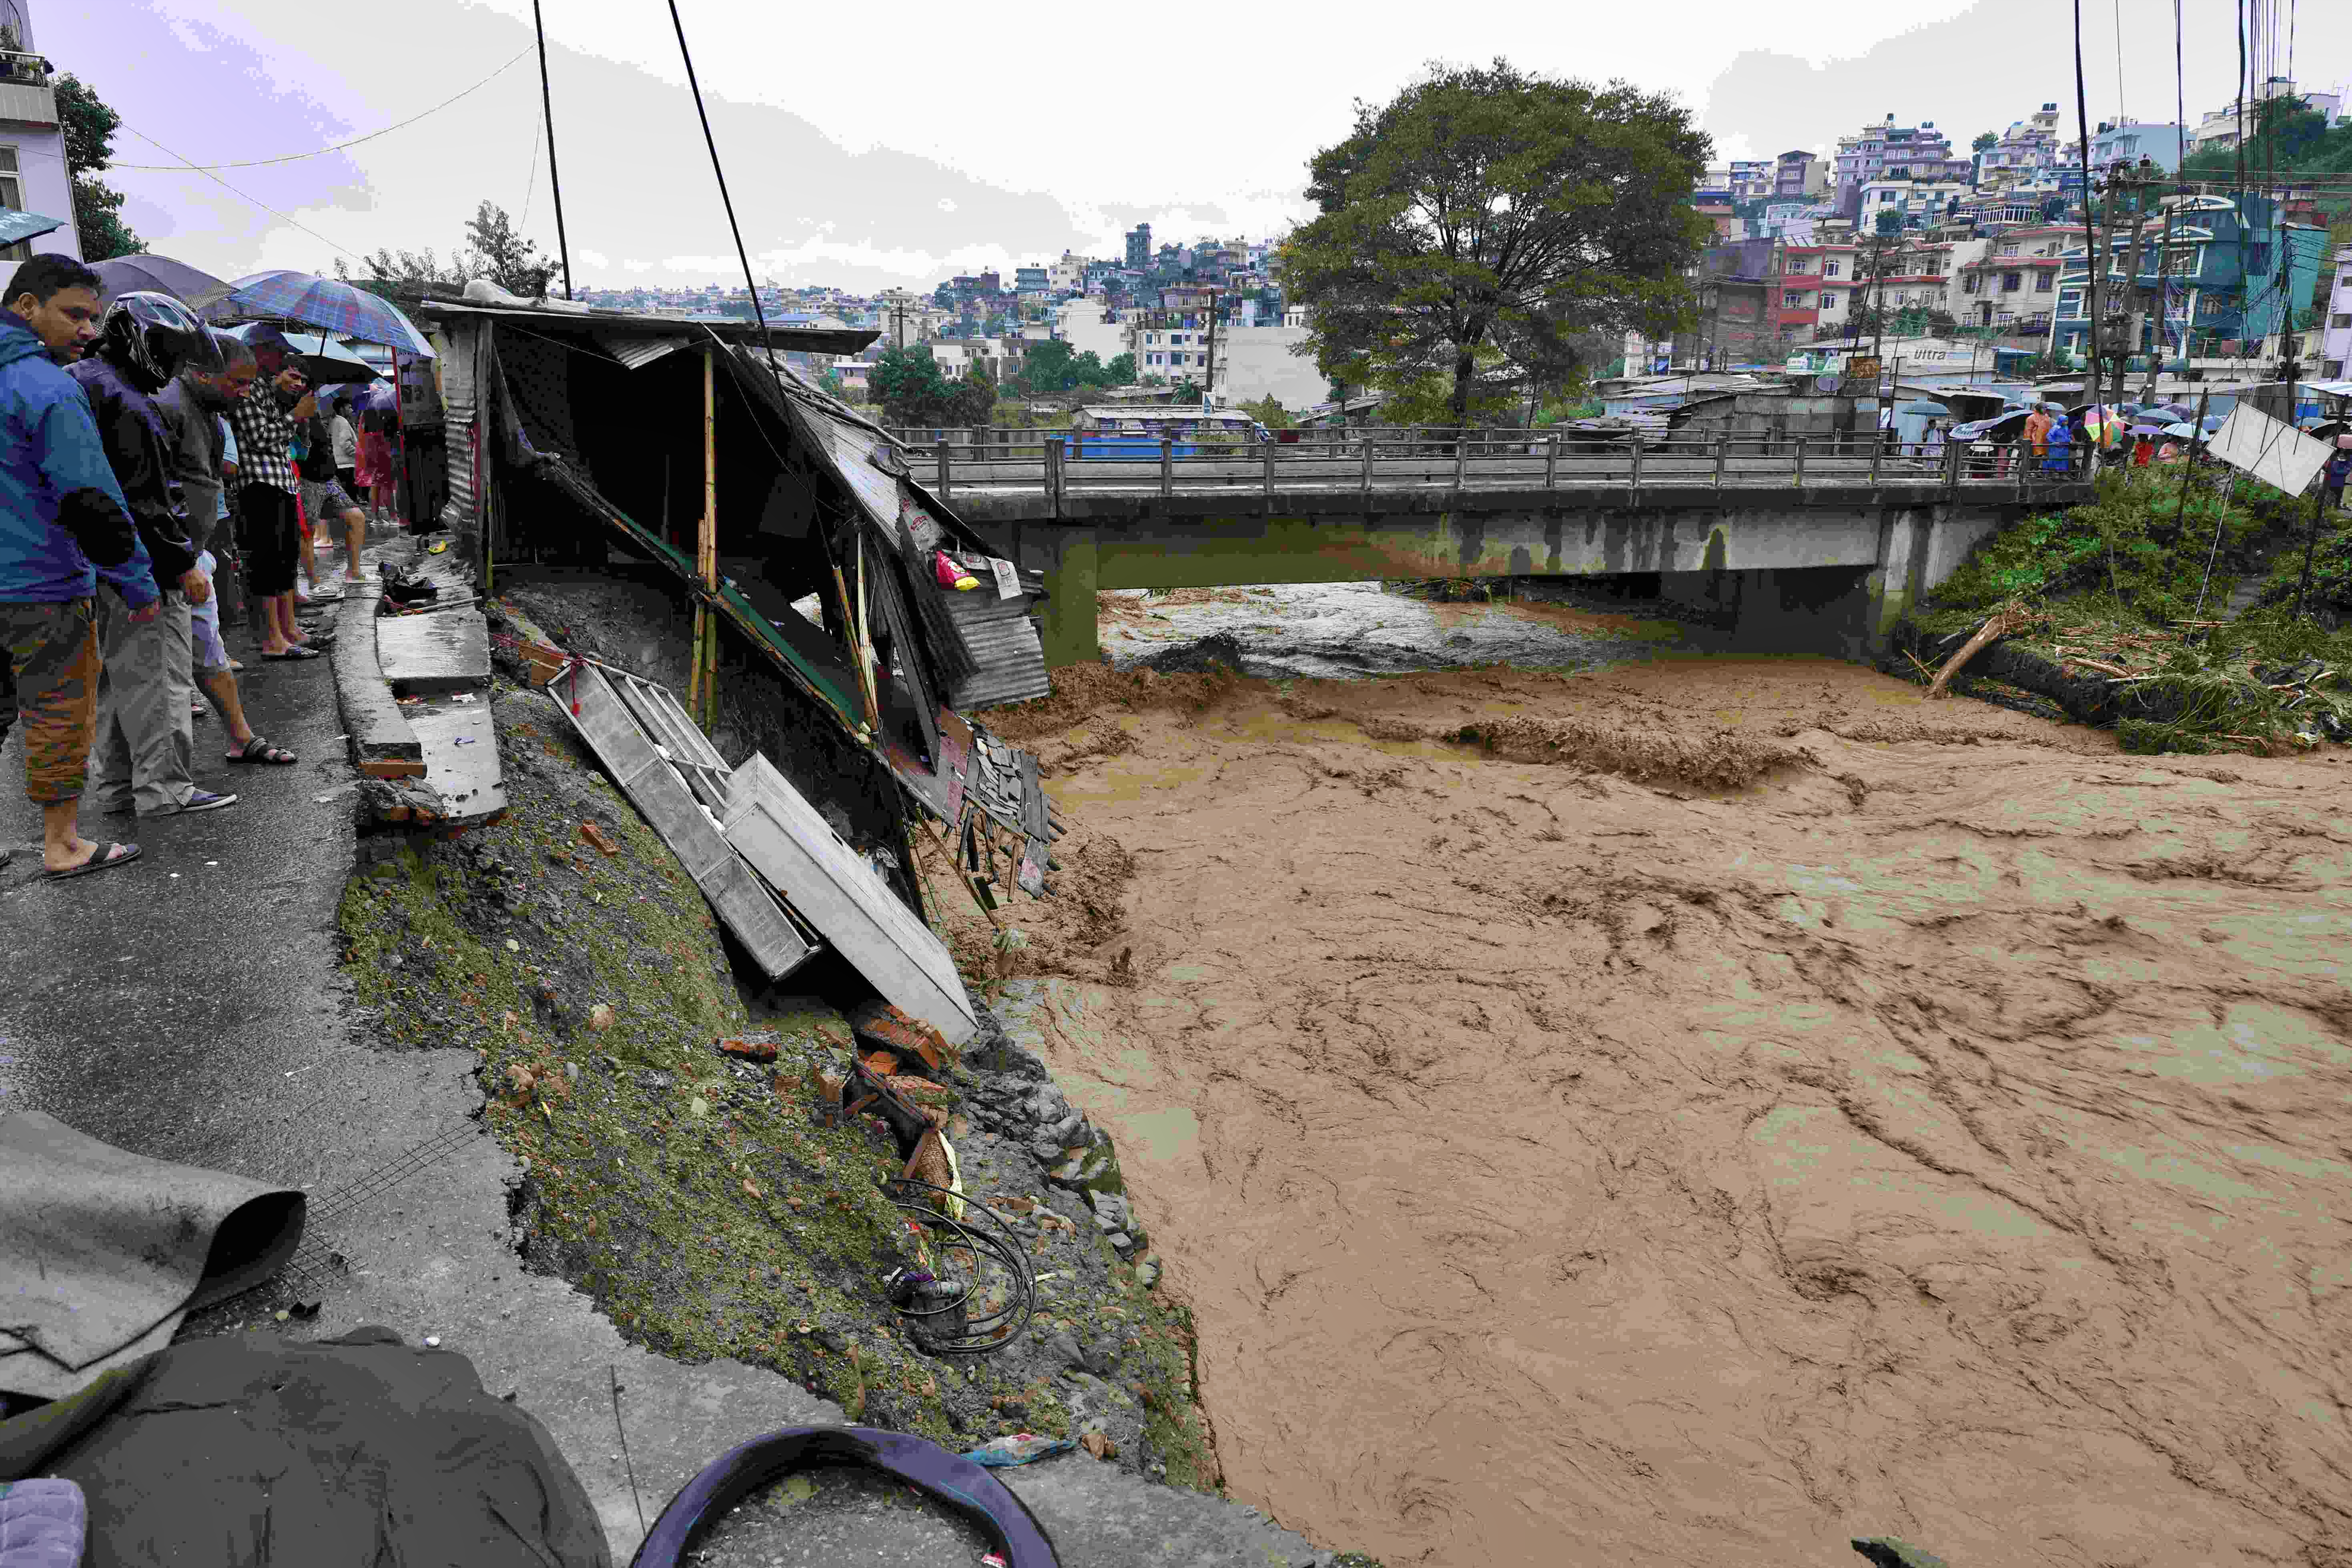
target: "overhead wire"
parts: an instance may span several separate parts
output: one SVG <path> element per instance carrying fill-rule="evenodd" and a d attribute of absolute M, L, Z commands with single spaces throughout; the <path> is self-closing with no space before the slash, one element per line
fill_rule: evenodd
<path fill-rule="evenodd" d="M 709 119 L 676 0 L 667 0 L 678 43 L 731 233 L 744 274 L 751 303 L 761 331 L 762 342 L 772 365 L 775 363 L 772 338 L 759 298 L 758 284 L 750 266 Z"/>
<path fill-rule="evenodd" d="M 197 165 L 184 159 L 180 164 L 151 165 L 116 163 L 110 167 L 152 172 L 184 172 L 189 170 L 200 173 L 275 165 L 314 158 L 341 152 L 413 125 L 463 100 L 520 61 L 531 50 L 527 47 L 486 76 L 436 106 L 393 125 L 328 147 L 267 158 Z"/>
<path fill-rule="evenodd" d="M 364 265 L 365 258 L 325 236 L 235 186 L 210 169 L 194 163 L 135 127 L 126 124 L 122 127 L 172 157 L 180 158 L 185 169 L 204 174 L 243 200 L 310 236 L 341 255 Z"/>

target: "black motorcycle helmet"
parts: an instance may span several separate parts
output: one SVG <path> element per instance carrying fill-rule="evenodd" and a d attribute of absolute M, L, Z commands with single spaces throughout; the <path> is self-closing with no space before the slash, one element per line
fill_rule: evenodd
<path fill-rule="evenodd" d="M 127 374 L 142 392 L 157 392 L 185 367 L 214 374 L 226 368 L 226 360 L 205 325 L 176 298 L 156 291 L 129 291 L 116 297 L 102 314 L 96 353 Z"/>

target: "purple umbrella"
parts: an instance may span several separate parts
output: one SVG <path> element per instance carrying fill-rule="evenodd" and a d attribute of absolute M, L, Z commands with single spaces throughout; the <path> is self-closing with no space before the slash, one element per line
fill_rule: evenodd
<path fill-rule="evenodd" d="M 433 357 L 435 352 L 405 317 L 383 298 L 347 283 L 297 271 L 275 271 L 253 275 L 237 281 L 226 302 L 247 314 L 299 322 L 420 357 Z"/>

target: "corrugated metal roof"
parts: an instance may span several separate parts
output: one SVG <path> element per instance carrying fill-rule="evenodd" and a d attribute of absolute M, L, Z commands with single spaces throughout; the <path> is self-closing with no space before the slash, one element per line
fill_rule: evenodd
<path fill-rule="evenodd" d="M 620 340 L 603 345 L 607 353 L 629 370 L 639 369 L 687 345 L 688 340 L 682 335 L 672 337 Z"/>
<path fill-rule="evenodd" d="M 484 316 L 530 325 L 535 330 L 588 336 L 604 344 L 616 338 L 675 336 L 684 332 L 691 342 L 697 333 L 708 332 L 726 342 L 758 346 L 772 339 L 777 350 L 854 354 L 880 338 L 878 329 L 825 329 L 770 325 L 764 338 L 759 321 L 739 319 L 696 319 L 624 311 L 545 308 L 530 305 L 491 305 L 430 300 L 418 307 L 429 318 L 448 320 Z"/>

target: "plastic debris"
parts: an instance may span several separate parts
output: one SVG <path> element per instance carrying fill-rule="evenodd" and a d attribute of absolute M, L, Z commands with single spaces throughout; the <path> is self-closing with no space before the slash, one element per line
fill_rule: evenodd
<path fill-rule="evenodd" d="M 1055 1454 L 1070 1451 L 1076 1447 L 1072 1442 L 1027 1433 L 996 1438 L 965 1453 L 962 1458 L 990 1468 L 1010 1468 L 1026 1464 Z"/>

